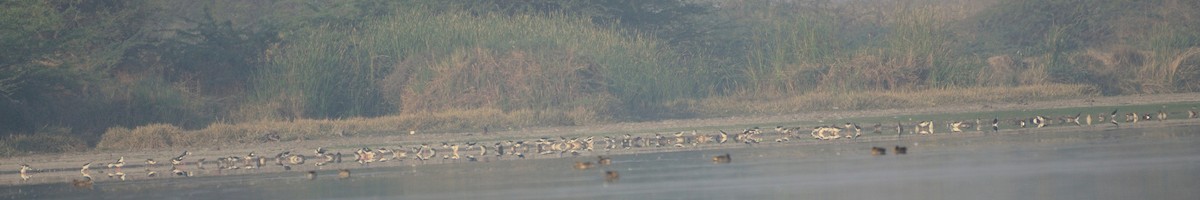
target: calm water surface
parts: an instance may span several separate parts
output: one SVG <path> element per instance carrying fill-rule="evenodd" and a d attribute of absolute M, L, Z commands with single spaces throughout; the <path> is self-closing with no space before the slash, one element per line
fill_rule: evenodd
<path fill-rule="evenodd" d="M 756 147 L 613 156 L 614 164 L 587 170 L 575 170 L 570 166 L 576 161 L 592 160 L 592 156 L 572 158 L 448 164 L 362 169 L 349 165 L 354 175 L 341 181 L 332 170 L 323 171 L 316 181 L 307 180 L 301 172 L 213 177 L 183 178 L 97 183 L 94 190 L 83 190 L 60 184 L 0 188 L 0 197 L 10 199 L 358 199 L 730 199 L 1190 199 L 1200 198 L 1200 125 L 1179 125 L 1170 127 L 1113 129 L 1095 128 L 1068 129 L 1057 131 L 983 135 L 978 133 L 916 137 L 856 143 L 805 145 L 760 145 Z M 868 149 L 872 146 L 904 145 L 910 149 L 908 155 L 894 155 L 890 147 L 887 156 L 871 156 Z M 733 163 L 715 164 L 709 161 L 713 155 L 732 153 Z M 604 182 L 604 170 L 617 170 L 622 177 L 616 182 Z"/>

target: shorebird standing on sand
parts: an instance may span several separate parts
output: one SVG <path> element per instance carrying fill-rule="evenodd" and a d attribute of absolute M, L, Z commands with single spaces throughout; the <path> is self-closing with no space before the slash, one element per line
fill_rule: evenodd
<path fill-rule="evenodd" d="M 1118 111 L 1118 109 L 1114 109 L 1114 110 L 1110 115 L 1109 120 L 1110 118 L 1110 123 L 1115 125 L 1115 126 L 1119 127 L 1119 123 L 1118 123 L 1116 118 Z"/>
<path fill-rule="evenodd" d="M 185 152 L 178 155 L 180 156 L 170 159 L 170 164 L 175 165 L 184 164 L 184 157 L 185 159 L 188 155 L 193 153 L 190 151 L 183 151 Z"/>
<path fill-rule="evenodd" d="M 998 126 L 999 122 L 998 118 L 994 118 L 991 125 L 992 126 L 993 132 L 998 132 Z"/>
<path fill-rule="evenodd" d="M 34 170 L 27 164 L 21 164 L 20 166 L 19 173 L 20 177 L 22 180 L 23 181 L 29 181 L 27 180 L 31 178 L 31 176 L 28 172 Z"/>
<path fill-rule="evenodd" d="M 158 162 L 152 159 L 146 159 L 145 163 L 147 164 L 147 170 L 151 170 L 157 163 Z"/>
<path fill-rule="evenodd" d="M 932 121 L 922 121 L 917 124 L 915 128 L 918 134 L 924 135 L 929 134 L 934 134 L 934 122 Z"/>
<path fill-rule="evenodd" d="M 91 162 L 89 162 L 82 165 L 80 172 L 84 177 L 91 177 L 90 172 L 90 168 Z"/>
<path fill-rule="evenodd" d="M 1046 118 L 1044 116 L 1038 115 L 1039 116 L 1035 116 L 1031 121 L 1033 124 L 1038 125 L 1035 127 L 1040 128 L 1045 127 L 1047 124 Z"/>
<path fill-rule="evenodd" d="M 722 130 L 718 130 L 720 131 L 719 139 L 718 137 L 718 143 L 723 144 L 727 142 L 729 137 L 728 138 L 728 134 Z"/>
<path fill-rule="evenodd" d="M 107 164 L 107 167 L 110 168 L 110 169 L 115 167 L 117 172 L 121 172 L 122 171 L 122 167 L 126 164 L 124 157 L 120 157 L 116 162 L 110 163 Z"/>
<path fill-rule="evenodd" d="M 1073 116 L 1065 116 L 1064 118 L 1066 123 L 1072 123 L 1078 126 L 1080 126 L 1083 124 L 1081 123 L 1080 123 L 1079 119 L 1081 115 L 1081 113 L 1077 113 L 1077 115 Z"/>

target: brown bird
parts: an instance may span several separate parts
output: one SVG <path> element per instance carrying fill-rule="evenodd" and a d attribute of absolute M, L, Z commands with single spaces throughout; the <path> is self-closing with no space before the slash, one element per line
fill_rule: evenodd
<path fill-rule="evenodd" d="M 23 181 L 28 181 L 31 177 L 29 173 L 28 172 L 33 170 L 34 169 L 27 164 L 21 164 L 20 166 L 19 173 L 20 177 L 22 180 Z"/>
<path fill-rule="evenodd" d="M 594 167 L 594 164 L 591 162 L 586 162 L 576 161 L 574 165 L 574 168 L 580 170 L 585 170 Z"/>
<path fill-rule="evenodd" d="M 611 165 L 611 158 L 604 156 L 598 156 L 598 159 L 597 164 L 604 165 Z"/>
<path fill-rule="evenodd" d="M 902 155 L 907 153 L 907 147 L 897 145 L 897 146 L 894 147 L 894 150 L 896 155 Z"/>
<path fill-rule="evenodd" d="M 608 182 L 614 182 L 618 180 L 620 176 L 618 172 L 616 171 L 611 171 L 611 170 L 605 172 L 605 181 Z"/>
<path fill-rule="evenodd" d="M 729 163 L 731 162 L 731 158 L 730 154 L 727 153 L 727 154 L 715 156 L 711 160 L 715 163 Z"/>
<path fill-rule="evenodd" d="M 882 155 L 886 155 L 886 149 L 881 147 L 872 147 L 871 150 L 871 154 L 877 156 Z"/>
<path fill-rule="evenodd" d="M 339 179 L 345 179 L 350 177 L 350 171 L 346 169 L 339 169 L 338 174 Z M 315 177 L 315 172 L 311 174 Z"/>
<path fill-rule="evenodd" d="M 72 182 L 72 186 L 82 189 L 93 189 L 93 183 L 94 183 L 91 177 L 89 176 L 84 176 L 82 180 L 78 179 L 73 179 Z"/>

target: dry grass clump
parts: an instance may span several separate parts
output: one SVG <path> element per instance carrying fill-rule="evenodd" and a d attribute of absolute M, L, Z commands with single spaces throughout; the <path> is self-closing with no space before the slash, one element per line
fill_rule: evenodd
<path fill-rule="evenodd" d="M 829 71 L 824 80 L 830 80 L 822 83 L 823 88 L 870 88 L 883 90 L 894 89 L 912 89 L 922 82 L 922 77 L 927 76 L 929 69 L 921 66 L 931 66 L 931 58 L 926 55 L 916 55 L 910 51 L 905 55 L 888 55 L 858 54 L 849 60 L 835 65 Z"/>
<path fill-rule="evenodd" d="M 1193 47 L 1182 51 L 1173 55 L 1168 55 L 1165 59 L 1170 60 L 1164 65 L 1147 71 L 1150 77 L 1156 76 L 1164 78 L 1158 79 L 1154 79 L 1153 85 L 1169 88 L 1176 92 L 1189 91 L 1187 92 L 1200 91 L 1200 83 L 1191 79 L 1200 77 L 1200 48 Z"/>
<path fill-rule="evenodd" d="M 1024 67 L 1023 63 L 1019 63 L 1010 56 L 1007 55 L 991 56 L 987 60 L 988 65 L 984 69 L 979 71 L 977 79 L 977 84 L 984 86 L 1004 86 L 1015 85 L 1018 77 L 1015 75 Z"/>
<path fill-rule="evenodd" d="M 142 126 L 131 129 L 120 127 L 109 128 L 102 137 L 100 141 L 96 146 L 100 149 L 148 149 L 170 147 L 176 144 L 174 138 L 184 133 L 183 129 L 170 124 L 149 124 L 151 125 Z"/>
<path fill-rule="evenodd" d="M 857 92 L 812 92 L 793 96 L 768 98 L 756 97 L 752 98 L 742 97 L 718 97 L 701 100 L 693 105 L 693 111 L 704 115 L 713 116 L 739 114 L 781 114 L 794 113 L 806 111 L 879 109 L 913 107 L 923 107 L 943 105 L 992 103 L 1006 103 L 1087 96 L 1097 94 L 1093 86 L 1078 84 L 1046 84 L 1044 85 L 1028 85 L 1012 87 L 1003 86 L 987 87 L 943 88 L 915 90 L 867 91 Z"/>
<path fill-rule="evenodd" d="M 1070 63 L 1081 67 L 1088 75 L 1090 80 L 1096 84 L 1105 94 L 1167 93 L 1172 92 L 1200 91 L 1200 84 L 1189 79 L 1200 76 L 1200 48 L 1191 48 L 1168 51 L 1147 51 L 1137 50 L 1130 47 L 1111 47 L 1106 50 L 1096 49 L 1090 49 L 1083 53 L 1077 54 L 1070 58 Z"/>
<path fill-rule="evenodd" d="M 1051 83 L 1053 77 L 1048 70 L 1051 66 L 1045 61 L 1050 59 L 1039 57 L 1029 57 L 1022 60 L 1022 61 L 1027 67 L 1020 71 L 1017 80 L 1020 85 L 1042 85 Z"/>
<path fill-rule="evenodd" d="M 502 51 L 479 47 L 468 49 L 460 49 L 442 59 L 424 58 L 408 59 L 394 67 L 396 69 L 381 82 L 384 98 L 400 109 L 401 113 L 435 112 L 454 109 L 495 108 L 506 110 L 555 108 L 563 108 L 572 104 L 586 104 L 601 107 L 612 107 L 616 98 L 603 98 L 609 95 L 599 64 L 592 61 L 590 57 L 568 52 L 549 55 L 542 55 L 518 49 Z M 591 110 L 597 112 L 606 110 Z"/>
<path fill-rule="evenodd" d="M 87 143 L 82 138 L 69 134 L 70 130 L 62 129 L 64 130 L 40 130 L 33 134 L 12 134 L 5 137 L 0 137 L 0 156 L 9 156 L 25 154 L 46 153 L 55 153 L 79 151 L 87 150 L 89 148 Z"/>

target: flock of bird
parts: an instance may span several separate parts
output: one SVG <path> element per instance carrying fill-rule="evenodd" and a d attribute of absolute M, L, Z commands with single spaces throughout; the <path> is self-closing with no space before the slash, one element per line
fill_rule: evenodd
<path fill-rule="evenodd" d="M 446 162 L 456 162 L 462 160 L 469 162 L 488 161 L 495 159 L 524 159 L 528 156 L 575 156 L 594 151 L 609 151 L 642 148 L 678 148 L 711 144 L 740 143 L 751 145 L 765 142 L 764 138 L 774 138 L 777 143 L 806 138 L 800 132 L 809 129 L 811 138 L 820 141 L 857 138 L 862 136 L 863 128 L 853 122 L 839 125 L 829 125 L 807 128 L 778 126 L 773 131 L 765 131 L 755 127 L 731 134 L 722 130 L 709 134 L 702 134 L 695 131 L 666 134 L 656 133 L 643 137 L 626 134 L 620 136 L 543 138 L 527 141 L 500 141 L 490 145 L 475 142 L 455 143 L 444 142 L 438 147 L 427 144 L 409 148 L 400 146 L 390 149 L 383 147 L 375 149 L 364 147 L 355 149 L 345 156 L 340 152 L 333 152 L 323 147 L 318 147 L 309 155 L 284 151 L 271 156 L 263 156 L 252 152 L 243 156 L 238 155 L 216 158 L 214 162 L 202 158 L 188 160 L 193 152 L 185 151 L 177 156 L 169 158 L 169 168 L 164 171 L 174 176 L 185 177 L 193 176 L 196 170 L 252 170 L 268 167 L 277 167 L 287 171 L 311 161 L 315 167 L 343 163 L 343 157 L 361 165 L 382 162 L 425 162 L 436 159 Z M 1168 112 L 1144 113 L 1131 112 L 1121 115 L 1115 110 L 1110 113 L 1064 116 L 1054 119 L 1041 115 L 1025 118 L 1002 120 L 996 117 L 988 121 L 977 119 L 973 121 L 951 121 L 944 124 L 952 132 L 962 132 L 973 127 L 976 131 L 987 131 L 983 126 L 990 125 L 991 132 L 999 131 L 1002 122 L 1007 121 L 1022 128 L 1040 128 L 1056 124 L 1080 126 L 1105 125 L 1120 127 L 1122 123 L 1137 123 L 1141 121 L 1155 120 L 1162 121 L 1168 118 Z M 898 137 L 904 134 L 927 135 L 935 133 L 935 121 L 921 121 L 913 123 L 896 123 L 894 130 Z M 120 157 L 114 161 L 102 165 L 112 170 L 106 174 L 110 179 L 127 180 L 127 175 L 123 169 L 127 163 L 125 157 Z M 72 184 L 78 187 L 91 187 L 93 180 L 91 173 L 92 161 L 82 165 L 79 171 L 83 179 L 73 179 Z M 599 155 L 596 162 L 576 162 L 574 168 L 582 170 L 590 169 L 597 165 L 611 165 L 611 158 Z M 159 177 L 158 162 L 153 159 L 145 159 L 143 173 L 145 177 Z M 18 173 L 23 182 L 29 180 L 37 170 L 28 164 L 21 164 Z M 732 160 L 728 153 L 711 158 L 714 163 L 728 163 Z M 605 180 L 614 181 L 620 177 L 617 171 L 605 171 Z M 871 155 L 885 155 L 887 150 L 879 147 L 871 147 Z M 875 123 L 873 133 L 882 134 L 884 130 L 882 123 Z M 907 147 L 897 146 L 892 149 L 897 154 L 906 154 Z M 1199 117 L 1196 110 L 1187 110 L 1187 118 L 1192 119 Z M 338 174 L 339 179 L 349 177 L 349 170 L 341 169 Z M 317 179 L 316 171 L 307 171 L 307 179 Z M 206 164 L 216 164 L 215 169 L 205 168 Z"/>

